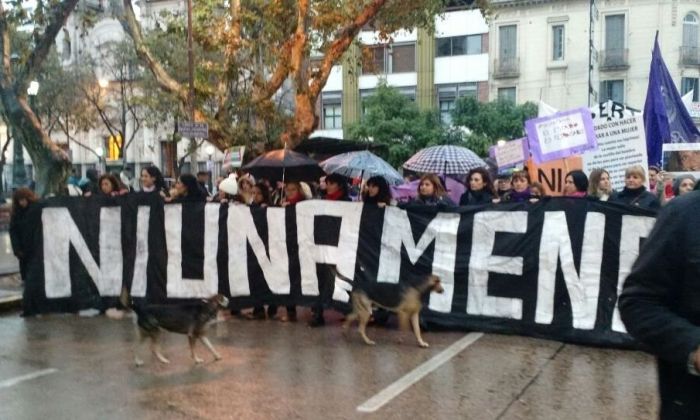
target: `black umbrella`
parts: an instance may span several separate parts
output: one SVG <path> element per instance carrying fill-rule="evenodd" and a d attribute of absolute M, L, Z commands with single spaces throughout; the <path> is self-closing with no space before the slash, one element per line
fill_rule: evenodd
<path fill-rule="evenodd" d="M 278 149 L 266 153 L 258 157 L 246 165 L 242 168 L 257 179 L 262 178 L 266 178 L 272 182 L 281 181 L 316 181 L 325 174 L 316 161 L 305 155 L 288 149 Z"/>

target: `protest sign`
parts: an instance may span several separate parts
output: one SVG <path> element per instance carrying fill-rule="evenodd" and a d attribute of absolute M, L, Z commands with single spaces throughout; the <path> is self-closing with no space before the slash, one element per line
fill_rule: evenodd
<path fill-rule="evenodd" d="M 224 156 L 222 167 L 222 169 L 226 170 L 232 168 L 241 168 L 245 151 L 245 146 L 236 146 L 226 150 Z"/>
<path fill-rule="evenodd" d="M 528 160 L 529 156 L 529 150 L 527 142 L 527 138 L 521 138 L 506 142 L 501 145 L 496 145 L 491 148 L 490 153 L 492 157 L 496 160 L 497 166 L 500 169 L 513 167 Z"/>
<path fill-rule="evenodd" d="M 541 163 L 583 153 L 583 152 L 597 147 L 592 118 L 588 109 L 581 108 L 558 113 L 550 116 L 528 120 L 525 125 L 530 150 L 536 163 Z"/>
<path fill-rule="evenodd" d="M 582 160 L 580 156 L 572 156 L 567 158 L 554 160 L 539 164 L 535 163 L 532 159 L 528 161 L 527 168 L 532 182 L 539 182 L 543 187 L 543 194 L 549 196 L 561 196 L 563 193 L 564 180 L 567 173 L 573 170 L 578 170 L 582 169 Z"/>
<path fill-rule="evenodd" d="M 600 168 L 608 171 L 613 189 L 620 190 L 624 187 L 625 170 L 632 165 L 641 165 L 648 174 L 648 165 L 646 141 L 643 118 L 641 114 L 626 116 L 620 112 L 620 118 L 613 118 L 602 116 L 594 119 L 594 127 L 597 140 L 598 148 L 587 152 L 583 154 L 583 171 L 588 175 L 593 169 Z"/>

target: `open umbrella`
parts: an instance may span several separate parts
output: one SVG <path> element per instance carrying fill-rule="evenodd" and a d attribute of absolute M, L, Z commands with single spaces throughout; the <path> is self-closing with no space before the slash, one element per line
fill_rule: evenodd
<path fill-rule="evenodd" d="M 440 145 L 426 148 L 419 151 L 406 161 L 403 166 L 406 169 L 417 172 L 447 175 L 462 175 L 466 174 L 471 170 L 480 167 L 487 167 L 486 163 L 473 152 L 466 148 L 453 145 Z"/>
<path fill-rule="evenodd" d="M 250 162 L 242 168 L 256 178 L 266 178 L 272 182 L 281 181 L 315 181 L 325 173 L 319 166 L 317 162 L 305 155 L 285 148 L 271 151 L 264 154 Z"/>
<path fill-rule="evenodd" d="M 350 178 L 358 178 L 367 179 L 374 176 L 381 176 L 390 184 L 401 184 L 404 178 L 389 164 L 379 157 L 368 151 L 364 150 L 362 151 L 349 152 L 334 156 L 320 163 L 320 165 L 326 173 L 335 173 L 343 175 Z"/>

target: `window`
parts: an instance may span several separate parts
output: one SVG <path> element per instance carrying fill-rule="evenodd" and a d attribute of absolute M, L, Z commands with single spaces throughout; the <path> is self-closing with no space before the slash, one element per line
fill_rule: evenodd
<path fill-rule="evenodd" d="M 436 57 L 465 55 L 482 54 L 482 37 L 481 33 L 476 35 L 460 36 L 455 37 L 439 38 L 436 41 Z"/>
<path fill-rule="evenodd" d="M 107 160 L 116 160 L 122 158 L 121 153 L 122 139 L 121 135 L 117 134 L 116 136 L 109 136 L 107 139 Z"/>
<path fill-rule="evenodd" d="M 342 99 L 342 92 L 323 92 L 321 98 L 322 105 L 323 125 L 323 129 L 338 129 L 342 128 L 342 107 L 341 103 Z"/>
<path fill-rule="evenodd" d="M 565 28 L 564 30 L 564 25 L 553 25 L 552 28 L 552 61 L 560 61 L 564 60 Z"/>
<path fill-rule="evenodd" d="M 699 83 L 700 79 L 696 78 L 691 78 L 683 77 L 681 80 L 681 95 L 685 95 L 692 90 L 693 92 L 693 102 L 698 102 L 700 99 L 700 88 L 699 90 L 700 85 Z"/>
<path fill-rule="evenodd" d="M 444 124 L 451 125 L 452 123 L 452 117 L 451 112 L 454 108 L 457 98 L 465 96 L 470 96 L 476 98 L 478 95 L 477 82 L 454 85 L 441 85 L 437 87 L 438 95 L 438 102 L 441 120 Z"/>
<path fill-rule="evenodd" d="M 62 46 L 61 57 L 63 61 L 69 61 L 71 58 L 71 41 L 69 32 L 64 28 L 63 31 L 63 37 Z"/>
<path fill-rule="evenodd" d="M 415 44 L 407 44 L 405 45 L 395 45 L 391 47 L 391 67 L 388 72 L 393 73 L 398 73 L 415 72 Z"/>
<path fill-rule="evenodd" d="M 508 25 L 499 27 L 499 58 L 503 61 L 511 60 L 516 57 L 517 37 L 517 27 L 514 25 Z"/>
<path fill-rule="evenodd" d="M 516 101 L 516 88 L 514 87 L 509 87 L 505 88 L 499 88 L 498 91 L 498 99 L 501 100 L 509 101 L 515 103 Z"/>
<path fill-rule="evenodd" d="M 623 104 L 624 104 L 624 80 L 609 80 L 601 82 L 600 87 L 600 102 L 606 102 L 609 100 Z"/>
<path fill-rule="evenodd" d="M 605 48 L 608 55 L 615 54 L 621 54 L 625 47 L 625 15 L 620 14 L 618 15 L 609 15 L 605 17 Z"/>
<path fill-rule="evenodd" d="M 363 64 L 362 74 L 384 73 L 397 73 L 414 72 L 416 67 L 415 58 L 415 44 L 401 44 L 403 45 L 379 46 L 371 47 L 370 55 L 372 62 Z"/>
<path fill-rule="evenodd" d="M 696 48 L 698 47 L 698 26 L 699 20 L 697 14 L 691 12 L 686 15 L 683 21 L 683 36 L 682 45 L 683 47 Z"/>

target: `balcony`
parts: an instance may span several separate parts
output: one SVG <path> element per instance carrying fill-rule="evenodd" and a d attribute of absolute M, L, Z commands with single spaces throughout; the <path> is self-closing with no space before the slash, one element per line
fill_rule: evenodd
<path fill-rule="evenodd" d="M 494 60 L 494 66 L 493 77 L 497 79 L 508 78 L 515 78 L 519 77 L 519 57 L 502 57 Z"/>
<path fill-rule="evenodd" d="M 600 64 L 599 69 L 602 71 L 612 71 L 625 70 L 629 69 L 628 49 L 609 49 L 600 52 Z"/>
<path fill-rule="evenodd" d="M 680 49 L 680 65 L 695 66 L 700 65 L 700 48 L 696 47 L 692 47 L 682 46 Z"/>

